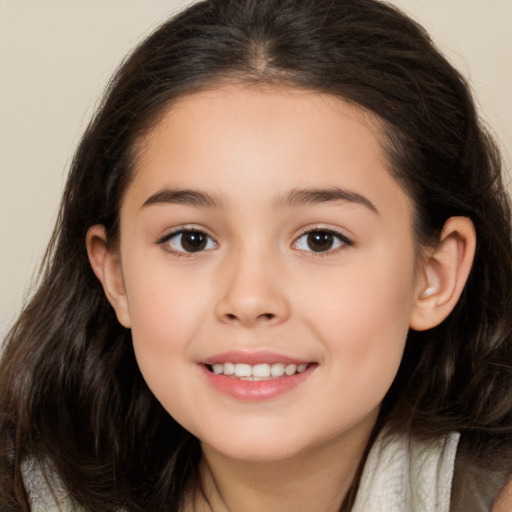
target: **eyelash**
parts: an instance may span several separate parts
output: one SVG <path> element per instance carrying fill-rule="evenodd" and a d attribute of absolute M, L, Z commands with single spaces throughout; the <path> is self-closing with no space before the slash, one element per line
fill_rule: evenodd
<path fill-rule="evenodd" d="M 292 245 L 292 247 L 296 246 L 302 238 L 312 236 L 310 235 L 316 234 L 327 235 L 333 239 L 337 240 L 338 246 L 319 251 L 300 249 L 299 250 L 310 253 L 315 257 L 326 257 L 346 248 L 354 246 L 354 242 L 345 235 L 332 229 L 331 229 L 318 226 L 313 228 L 308 228 L 298 237 L 297 237 Z"/>
<path fill-rule="evenodd" d="M 200 229 L 183 227 L 164 236 L 156 242 L 157 244 L 162 245 L 166 251 L 167 251 L 178 257 L 190 257 L 197 253 L 203 252 L 206 250 L 210 250 L 213 248 L 207 246 L 196 251 L 179 250 L 171 246 L 170 241 L 184 234 L 195 234 L 199 236 L 204 236 L 206 239 L 206 244 L 213 242 L 215 248 L 219 245 L 206 232 Z"/>
<path fill-rule="evenodd" d="M 316 257 L 325 257 L 345 248 L 354 246 L 354 242 L 344 235 L 334 230 L 318 226 L 314 228 L 309 228 L 301 233 L 293 242 L 292 247 L 303 252 L 307 252 Z M 161 245 L 169 252 L 179 257 L 189 257 L 194 255 L 194 254 L 217 248 L 218 245 L 213 238 L 204 231 L 193 227 L 189 228 L 183 227 L 164 236 L 156 242 Z M 171 246 L 170 241 L 184 234 L 195 234 L 205 237 L 205 246 L 201 247 L 197 250 L 180 250 Z M 309 250 L 303 248 L 297 247 L 301 239 L 305 237 L 309 237 L 315 234 L 329 236 L 328 240 L 337 245 L 335 247 L 317 251 L 313 249 Z M 207 246 L 213 243 L 214 247 Z M 306 243 L 310 243 L 309 239 Z"/>

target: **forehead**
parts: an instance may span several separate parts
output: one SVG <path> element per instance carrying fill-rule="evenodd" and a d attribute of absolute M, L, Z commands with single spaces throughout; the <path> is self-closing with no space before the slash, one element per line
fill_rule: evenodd
<path fill-rule="evenodd" d="M 248 136 L 253 140 L 263 141 L 270 134 L 279 134 L 279 144 L 281 145 L 300 133 L 317 134 L 324 139 L 326 145 L 333 141 L 339 144 L 342 139 L 333 140 L 341 134 L 345 139 L 350 137 L 346 130 L 342 133 L 343 125 L 350 121 L 351 126 L 344 126 L 354 134 L 352 138 L 359 137 L 360 146 L 367 142 L 366 148 L 387 167 L 387 162 L 379 143 L 385 143 L 386 137 L 380 120 L 373 113 L 333 95 L 305 89 L 276 85 L 235 83 L 193 91 L 179 97 L 164 109 L 158 120 L 139 143 L 137 150 L 138 161 L 143 161 L 148 149 L 151 153 L 163 142 L 162 137 L 178 137 L 181 133 L 186 138 L 191 130 L 196 133 L 198 138 L 204 135 L 212 141 L 214 137 L 222 135 Z M 295 147 L 295 151 L 306 150 L 308 146 Z M 267 145 L 265 151 L 272 150 L 272 145 Z M 202 146 L 207 141 L 201 140 Z"/>
<path fill-rule="evenodd" d="M 374 115 L 335 96 L 285 87 L 237 84 L 221 86 L 182 96 L 167 109 L 154 127 L 139 143 L 134 175 L 130 192 L 139 194 L 139 202 L 162 187 L 207 189 L 212 193 L 229 201 L 229 192 L 236 188 L 246 193 L 246 200 L 283 195 L 291 188 L 340 186 L 377 197 L 380 202 L 404 205 L 409 208 L 408 198 L 390 173 L 387 159 L 383 148 L 386 138 L 378 120 Z"/>

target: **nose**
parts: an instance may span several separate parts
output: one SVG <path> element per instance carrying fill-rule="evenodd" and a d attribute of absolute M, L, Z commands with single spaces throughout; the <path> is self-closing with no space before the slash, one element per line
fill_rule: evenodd
<path fill-rule="evenodd" d="M 225 275 L 221 280 L 221 292 L 217 301 L 215 311 L 217 318 L 224 323 L 235 324 L 250 327 L 261 325 L 276 325 L 282 323 L 289 317 L 290 307 L 283 281 L 279 278 L 280 272 L 275 263 L 268 258 L 254 254 L 245 256 L 240 254 L 231 261 L 225 263 L 226 267 L 221 273 Z"/>

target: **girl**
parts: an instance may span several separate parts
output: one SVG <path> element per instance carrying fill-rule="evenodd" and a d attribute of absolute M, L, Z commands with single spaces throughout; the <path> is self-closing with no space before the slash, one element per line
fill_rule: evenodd
<path fill-rule="evenodd" d="M 510 511 L 512 461 L 512 259 L 510 207 L 503 187 L 497 150 L 479 123 L 465 82 L 433 47 L 425 31 L 392 7 L 374 0 L 212 0 L 196 3 L 162 26 L 135 50 L 117 73 L 75 156 L 39 289 L 8 336 L 0 369 L 0 510 L 179 511 Z"/>

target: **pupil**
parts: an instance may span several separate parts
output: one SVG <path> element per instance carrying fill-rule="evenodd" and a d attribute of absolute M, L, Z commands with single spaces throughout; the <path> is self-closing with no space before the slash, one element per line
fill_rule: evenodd
<path fill-rule="evenodd" d="M 201 233 L 197 232 L 185 232 L 182 236 L 182 245 L 184 249 L 188 252 L 196 252 L 201 250 L 205 248 L 207 240 L 205 235 Z"/>
<path fill-rule="evenodd" d="M 310 249 L 315 252 L 319 252 L 326 251 L 331 249 L 334 241 L 332 233 L 318 231 L 308 234 L 307 242 Z"/>

